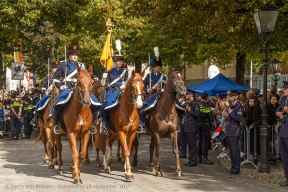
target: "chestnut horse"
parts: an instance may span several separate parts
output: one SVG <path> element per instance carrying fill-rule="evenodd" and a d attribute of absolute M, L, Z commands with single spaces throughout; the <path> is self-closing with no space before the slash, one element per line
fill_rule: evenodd
<path fill-rule="evenodd" d="M 50 100 L 45 109 L 44 109 L 37 122 L 39 126 L 39 134 L 36 140 L 36 142 L 40 140 L 42 140 L 44 146 L 45 154 L 45 159 L 48 164 L 50 169 L 54 169 L 54 162 L 56 165 L 57 161 L 57 152 L 55 143 L 54 134 L 52 129 L 53 121 L 52 117 L 48 119 L 49 113 L 49 112 L 53 104 L 56 100 L 59 92 L 56 86 L 53 84 L 51 96 Z M 48 144 L 49 154 L 48 156 L 47 149 L 47 142 Z"/>
<path fill-rule="evenodd" d="M 179 154 L 177 143 L 177 138 L 178 116 L 175 104 L 176 98 L 176 94 L 181 95 L 185 95 L 186 91 L 186 87 L 184 85 L 183 78 L 181 74 L 182 69 L 179 71 L 173 71 L 169 68 L 169 76 L 162 95 L 155 107 L 150 111 L 149 115 L 149 119 L 146 119 L 145 124 L 147 128 L 147 134 L 151 136 L 150 151 L 150 161 L 149 166 L 151 171 L 155 170 L 156 176 L 163 176 L 163 175 L 160 169 L 160 153 L 161 155 L 160 146 L 160 139 L 164 136 L 169 135 L 171 141 L 173 146 L 173 153 L 175 154 L 176 164 L 176 173 L 178 176 L 182 176 L 182 171 L 180 167 Z M 133 165 L 138 163 L 137 154 L 139 142 L 138 137 L 134 141 L 135 152 L 132 163 Z M 153 159 L 154 148 L 156 148 L 156 165 L 154 168 Z"/>
<path fill-rule="evenodd" d="M 130 180 L 130 179 L 134 178 L 131 171 L 130 160 L 131 153 L 132 143 L 136 135 L 136 130 L 138 127 L 140 121 L 139 116 L 137 109 L 142 107 L 143 103 L 141 95 L 142 95 L 144 85 L 142 79 L 145 73 L 144 70 L 141 74 L 135 73 L 133 69 L 131 76 L 127 82 L 125 88 L 119 97 L 119 103 L 111 113 L 110 111 L 109 117 L 106 126 L 109 133 L 108 150 L 108 156 L 106 160 L 106 154 L 103 154 L 104 158 L 104 171 L 110 172 L 110 168 L 107 165 L 111 163 L 112 155 L 112 146 L 114 141 L 118 136 L 122 148 L 124 152 L 125 159 L 125 163 L 124 167 L 126 180 Z M 103 144 L 107 145 L 105 142 Z"/>
<path fill-rule="evenodd" d="M 75 86 L 73 91 L 73 95 L 71 99 L 67 105 L 62 115 L 64 123 L 66 127 L 68 137 L 70 146 L 72 153 L 72 169 L 74 180 L 74 184 L 83 183 L 80 177 L 80 169 L 82 165 L 82 162 L 86 156 L 86 152 L 89 139 L 90 135 L 89 130 L 92 124 L 92 113 L 90 108 L 91 100 L 91 93 L 93 86 L 93 80 L 91 77 L 93 74 L 93 66 L 89 65 L 88 70 L 81 70 L 77 64 L 77 69 L 78 75 L 77 82 Z M 58 166 L 58 170 L 63 173 L 62 149 L 61 138 L 61 134 L 55 134 L 56 140 L 57 150 L 59 151 Z M 77 140 L 77 136 L 81 138 L 80 142 L 82 147 L 80 153 L 78 153 L 76 142 Z M 61 133 L 64 133 L 61 123 L 57 125 L 60 126 Z"/>

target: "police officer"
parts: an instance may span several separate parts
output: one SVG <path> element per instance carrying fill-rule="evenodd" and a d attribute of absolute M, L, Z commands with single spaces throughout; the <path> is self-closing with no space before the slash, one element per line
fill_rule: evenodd
<path fill-rule="evenodd" d="M 215 119 L 212 117 L 214 117 L 212 112 L 208 103 L 207 104 L 208 94 L 206 93 L 202 93 L 200 97 L 199 105 L 200 107 L 200 117 L 198 117 L 198 123 L 199 127 L 198 136 L 198 162 L 201 163 L 210 165 L 214 164 L 208 158 L 208 150 L 210 143 L 210 132 L 209 127 L 207 123 L 211 122 Z M 202 160 L 202 156 L 203 154 L 203 158 Z"/>
<path fill-rule="evenodd" d="M 238 98 L 238 93 L 234 91 L 230 91 L 229 95 L 230 105 L 227 111 L 224 112 L 224 117 L 228 118 L 228 120 L 226 128 L 226 133 L 228 144 L 229 153 L 231 161 L 231 169 L 227 172 L 226 173 L 230 175 L 233 174 L 239 174 L 240 172 L 240 148 L 239 141 L 241 133 L 241 127 L 240 125 L 243 120 L 243 106 L 239 103 Z"/>
<path fill-rule="evenodd" d="M 185 113 L 185 104 L 186 104 L 185 100 L 185 96 L 178 96 L 178 99 L 176 99 L 176 108 L 178 115 L 179 120 L 178 125 L 179 130 L 178 135 L 178 147 L 180 152 L 179 154 L 179 158 L 186 158 L 187 146 L 187 140 L 186 136 L 184 132 L 184 118 L 186 118 Z"/>
<path fill-rule="evenodd" d="M 60 101 L 63 101 L 61 99 L 65 98 L 66 99 L 74 87 L 77 81 L 77 64 L 80 68 L 81 69 L 85 69 L 85 67 L 83 63 L 78 62 L 78 58 L 80 53 L 80 47 L 76 45 L 72 45 L 68 47 L 68 51 L 69 59 L 67 62 L 63 61 L 60 62 L 59 66 L 55 72 L 53 76 L 53 83 L 54 81 L 56 87 L 61 91 L 55 104 L 57 105 Z M 55 134 L 60 134 L 60 131 L 57 125 L 58 121 L 59 113 L 60 115 L 63 111 L 63 106 L 59 106 L 56 108 L 52 107 L 53 109 L 49 112 L 52 113 L 53 111 L 53 130 Z M 60 79 L 62 79 L 62 82 L 60 82 Z M 66 80 L 66 84 L 64 83 Z"/>
<path fill-rule="evenodd" d="M 186 94 L 186 98 L 188 101 L 185 107 L 186 115 L 187 117 L 184 123 L 184 132 L 187 138 L 189 151 L 189 158 L 188 163 L 182 165 L 192 167 L 197 165 L 197 138 L 198 126 L 197 119 L 200 115 L 200 112 L 199 105 L 195 99 L 195 92 L 190 90 L 187 90 Z"/>
<path fill-rule="evenodd" d="M 23 108 L 23 112 L 22 114 L 24 119 L 24 123 L 25 137 L 21 138 L 24 139 L 31 139 L 32 125 L 30 123 L 33 117 L 34 117 L 33 112 L 33 105 L 31 99 L 27 96 L 26 95 L 23 99 L 23 105 L 22 110 Z"/>
<path fill-rule="evenodd" d="M 4 105 L 10 105 L 11 101 L 10 97 L 9 99 L 9 94 L 6 90 L 3 95 L 4 95 L 4 97 L 2 103 Z"/>
<path fill-rule="evenodd" d="M 20 129 L 19 128 L 19 120 L 21 117 L 22 110 L 21 107 L 21 103 L 20 103 L 18 98 L 16 98 L 16 92 L 13 92 L 11 96 L 12 98 L 10 110 L 10 120 L 11 136 L 12 137 L 7 140 L 19 140 Z"/>
<path fill-rule="evenodd" d="M 162 92 L 163 92 L 164 86 L 167 81 L 167 76 L 163 73 L 161 73 L 162 62 L 161 58 L 156 56 L 155 58 L 150 61 L 150 65 L 153 69 L 153 72 L 147 74 L 144 80 L 144 91 L 148 93 L 146 96 L 145 102 L 148 107 L 152 105 L 155 101 L 158 95 Z M 137 133 L 145 133 L 147 132 L 146 128 L 144 124 L 146 116 L 148 112 L 148 111 L 141 110 L 144 112 L 141 112 L 140 117 L 140 121 L 139 126 L 137 130 Z M 159 55 L 156 52 L 155 55 Z"/>
<path fill-rule="evenodd" d="M 279 186 L 282 186 L 287 187 L 288 185 L 288 113 L 288 81 L 284 81 L 283 84 L 283 96 L 281 100 L 281 104 L 279 106 L 276 111 L 276 115 L 281 119 L 282 123 L 280 130 L 279 137 L 279 146 L 281 157 L 283 167 L 286 180 L 284 183 L 279 184 Z"/>
<path fill-rule="evenodd" d="M 122 52 L 115 52 L 114 55 L 113 59 L 114 63 L 114 67 L 107 73 L 104 73 L 102 77 L 102 86 L 106 86 L 107 87 L 106 92 L 106 98 L 103 104 L 103 106 L 101 112 L 98 116 L 102 116 L 102 125 L 100 129 L 100 133 L 103 134 L 107 134 L 108 132 L 106 128 L 107 114 L 109 111 L 110 106 L 114 106 L 113 105 L 116 101 L 120 92 L 125 88 L 125 85 L 128 79 L 128 71 L 124 65 L 123 67 L 124 56 L 120 53 Z"/>

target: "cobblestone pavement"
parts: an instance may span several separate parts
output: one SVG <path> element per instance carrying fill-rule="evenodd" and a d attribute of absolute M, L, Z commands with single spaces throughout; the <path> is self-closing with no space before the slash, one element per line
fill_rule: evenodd
<path fill-rule="evenodd" d="M 149 144 L 150 138 L 147 136 L 142 136 L 139 151 L 139 163 L 137 168 L 133 168 L 134 180 L 127 182 L 124 177 L 124 169 L 123 164 L 117 162 L 115 157 L 117 146 L 116 148 L 117 141 L 113 147 L 113 157 L 111 165 L 111 174 L 103 173 L 103 167 L 96 167 L 95 160 L 95 151 L 90 151 L 89 155 L 91 162 L 87 165 L 83 165 L 81 171 L 81 177 L 84 185 L 74 185 L 71 173 L 69 169 L 71 164 L 71 152 L 68 143 L 63 136 L 62 142 L 63 147 L 64 175 L 57 175 L 57 165 L 55 170 L 48 169 L 48 165 L 43 160 L 43 147 L 42 142 L 35 143 L 38 132 L 34 130 L 32 140 L 23 140 L 11 141 L 4 139 L 0 139 L 0 191 L 26 191 L 46 191 L 94 191 L 98 190 L 103 191 L 178 191 L 262 191 L 288 191 L 284 188 L 280 188 L 276 185 L 255 179 L 249 178 L 242 174 L 235 176 L 229 176 L 225 174 L 226 169 L 222 165 L 216 158 L 218 151 L 210 151 L 210 159 L 214 161 L 214 165 L 201 165 L 191 168 L 182 166 L 183 173 L 183 177 L 177 177 L 175 173 L 175 158 L 172 149 L 171 143 L 168 138 L 161 139 L 161 146 L 162 150 L 161 159 L 161 168 L 163 173 L 163 177 L 157 177 L 150 171 L 148 166 L 149 160 Z M 181 164 L 186 163 L 187 159 L 181 159 Z M 102 163 L 102 155 L 100 159 Z"/>

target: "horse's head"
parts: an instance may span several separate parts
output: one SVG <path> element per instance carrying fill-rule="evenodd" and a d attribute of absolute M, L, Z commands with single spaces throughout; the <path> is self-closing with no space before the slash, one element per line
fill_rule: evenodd
<path fill-rule="evenodd" d="M 141 108 L 143 105 L 142 96 L 144 85 L 142 78 L 143 78 L 145 74 L 145 70 L 140 73 L 142 74 L 137 73 L 133 70 L 129 81 L 127 82 L 131 84 L 125 86 L 129 86 L 129 87 L 131 91 L 133 103 L 136 108 Z"/>
<path fill-rule="evenodd" d="M 88 70 L 81 70 L 79 66 L 77 65 L 78 76 L 77 81 L 75 88 L 75 91 L 80 102 L 86 107 L 90 106 L 91 102 L 90 99 L 91 93 L 93 86 L 93 80 L 91 76 L 93 75 L 93 67 L 91 64 L 88 68 Z"/>
<path fill-rule="evenodd" d="M 101 80 L 98 80 L 94 79 L 93 82 L 93 87 L 92 92 L 97 98 L 101 103 L 104 99 L 103 88 L 101 84 Z"/>
<path fill-rule="evenodd" d="M 169 79 L 168 79 L 173 86 L 173 87 L 175 91 L 178 95 L 185 95 L 186 93 L 186 88 L 184 84 L 182 73 L 182 67 L 178 72 L 177 70 L 175 71 L 169 68 Z"/>

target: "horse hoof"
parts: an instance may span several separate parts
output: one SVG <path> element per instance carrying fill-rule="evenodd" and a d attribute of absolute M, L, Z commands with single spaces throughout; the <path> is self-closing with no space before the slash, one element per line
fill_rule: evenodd
<path fill-rule="evenodd" d="M 133 159 L 132 164 L 132 166 L 135 167 L 137 167 L 138 161 L 136 160 L 135 162 Z"/>
<path fill-rule="evenodd" d="M 128 180 L 134 179 L 134 176 L 133 175 L 129 175 L 125 174 L 125 179 Z"/>
<path fill-rule="evenodd" d="M 54 165 L 50 165 L 49 164 L 48 169 L 54 169 L 55 168 Z"/>
<path fill-rule="evenodd" d="M 63 169 L 58 169 L 58 172 L 57 173 L 61 175 L 61 174 L 65 174 L 64 173 Z"/>
<path fill-rule="evenodd" d="M 117 158 L 117 162 L 121 162 L 121 158 L 119 158 L 121 157 Z"/>
<path fill-rule="evenodd" d="M 176 171 L 176 175 L 179 177 L 183 176 L 183 175 L 182 171 Z"/>
<path fill-rule="evenodd" d="M 163 175 L 161 171 L 157 172 L 156 171 L 155 175 L 161 177 L 163 177 Z"/>
<path fill-rule="evenodd" d="M 49 159 L 46 159 L 45 161 L 48 165 L 49 163 Z"/>
<path fill-rule="evenodd" d="M 97 166 L 95 167 L 101 167 L 101 164 L 99 163 L 95 165 Z"/>
<path fill-rule="evenodd" d="M 150 172 L 154 172 L 155 171 L 154 167 L 150 167 Z"/>
<path fill-rule="evenodd" d="M 105 168 L 104 171 L 105 172 L 109 174 L 111 173 L 111 169 L 109 168 Z"/>
<path fill-rule="evenodd" d="M 78 179 L 74 179 L 74 184 L 80 184 L 78 183 L 83 184 L 82 180 L 80 178 Z"/>

